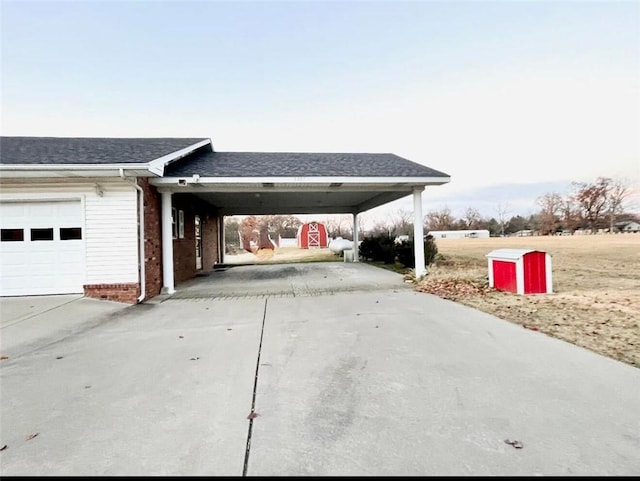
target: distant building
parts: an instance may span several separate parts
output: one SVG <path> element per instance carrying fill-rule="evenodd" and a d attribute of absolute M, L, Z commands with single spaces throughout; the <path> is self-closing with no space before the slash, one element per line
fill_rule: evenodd
<path fill-rule="evenodd" d="M 511 236 L 520 237 L 526 237 L 535 235 L 533 230 L 521 230 L 511 234 Z"/>
<path fill-rule="evenodd" d="M 452 230 L 448 231 L 429 231 L 428 234 L 432 235 L 436 239 L 448 239 L 471 238 L 489 238 L 490 236 L 489 230 Z"/>
<path fill-rule="evenodd" d="M 637 222 L 633 220 L 629 221 L 621 222 L 616 222 L 616 229 L 620 232 L 640 232 L 640 223 Z"/>

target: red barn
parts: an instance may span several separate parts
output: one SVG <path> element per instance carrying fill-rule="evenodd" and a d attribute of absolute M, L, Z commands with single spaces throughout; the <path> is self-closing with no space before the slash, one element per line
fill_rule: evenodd
<path fill-rule="evenodd" d="M 326 227 L 323 224 L 315 222 L 310 222 L 299 227 L 297 235 L 297 244 L 299 248 L 323 248 L 328 246 L 328 239 Z"/>
<path fill-rule="evenodd" d="M 550 255 L 544 252 L 530 249 L 498 249 L 487 254 L 489 274 L 489 286 L 499 290 L 523 294 L 552 293 L 552 283 L 551 260 Z"/>

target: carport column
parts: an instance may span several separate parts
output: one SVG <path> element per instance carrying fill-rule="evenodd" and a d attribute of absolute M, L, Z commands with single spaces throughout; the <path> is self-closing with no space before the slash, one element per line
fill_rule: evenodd
<path fill-rule="evenodd" d="M 415 267 L 415 277 L 418 279 L 426 274 L 425 264 L 424 241 L 424 233 L 422 209 L 422 191 L 424 190 L 424 186 L 418 186 L 413 188 L 414 214 L 414 245 Z"/>
<path fill-rule="evenodd" d="M 219 237 L 219 245 L 221 246 L 219 254 L 220 262 L 224 264 L 225 263 L 226 247 L 226 240 L 225 215 L 219 215 L 218 218 L 219 231 L 218 229 Z"/>
<path fill-rule="evenodd" d="M 353 221 L 353 262 L 359 262 L 359 245 L 358 247 L 359 239 L 358 213 L 354 211 L 353 216 L 354 223 Z"/>
<path fill-rule="evenodd" d="M 163 273 L 163 292 L 167 294 L 171 294 L 175 293 L 174 278 L 173 243 L 172 208 L 172 193 L 169 191 L 163 191 L 161 194 L 162 218 L 162 251 Z"/>

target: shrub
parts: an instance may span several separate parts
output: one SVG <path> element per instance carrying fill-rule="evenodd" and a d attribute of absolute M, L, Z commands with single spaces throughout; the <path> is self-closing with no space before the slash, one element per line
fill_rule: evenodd
<path fill-rule="evenodd" d="M 406 267 L 415 268 L 414 246 L 413 239 L 404 240 L 396 245 L 396 254 L 399 262 Z M 433 264 L 438 253 L 437 247 L 434 239 L 432 235 L 426 235 L 424 241 L 425 263 L 426 266 Z"/>
<path fill-rule="evenodd" d="M 394 239 L 387 235 L 365 237 L 359 247 L 360 256 L 364 259 L 374 261 L 381 261 L 387 264 L 391 264 L 395 262 L 396 253 Z"/>

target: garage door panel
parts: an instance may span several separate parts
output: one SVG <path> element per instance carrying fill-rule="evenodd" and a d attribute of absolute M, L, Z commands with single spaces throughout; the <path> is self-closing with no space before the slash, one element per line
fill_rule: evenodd
<path fill-rule="evenodd" d="M 61 202 L 38 202 L 4 203 L 0 204 L 0 226 L 4 229 L 24 229 L 23 241 L 11 240 L 16 238 L 13 232 L 2 235 L 7 241 L 0 242 L 0 295 L 28 295 L 82 293 L 85 279 L 85 264 L 82 215 L 81 203 L 77 201 L 65 201 Z M 73 231 L 66 230 L 62 236 L 72 240 L 61 240 L 61 228 L 77 228 Z"/>

